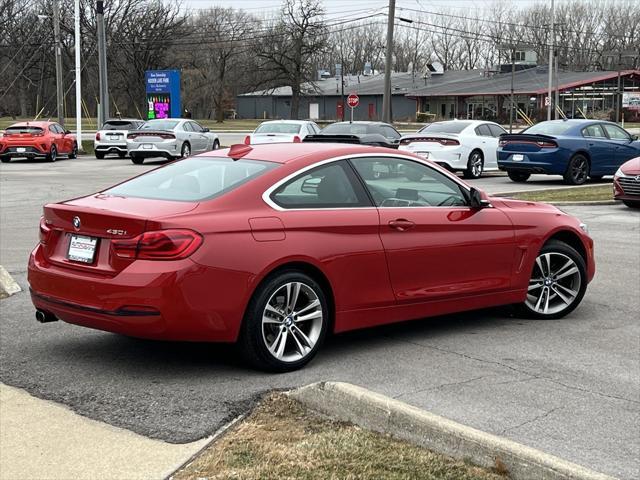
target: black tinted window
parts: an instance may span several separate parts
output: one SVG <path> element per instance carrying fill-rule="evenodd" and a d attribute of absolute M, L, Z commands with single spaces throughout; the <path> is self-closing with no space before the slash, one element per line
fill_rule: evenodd
<path fill-rule="evenodd" d="M 112 121 L 108 121 L 103 124 L 102 129 L 105 130 L 132 130 L 137 128 L 138 124 L 133 122 L 117 120 Z"/>
<path fill-rule="evenodd" d="M 493 137 L 498 137 L 502 134 L 508 133 L 503 129 L 503 128 L 497 125 L 489 124 L 487 124 L 491 132 Z"/>
<path fill-rule="evenodd" d="M 582 130 L 582 133 L 584 137 L 600 138 L 606 138 L 606 136 L 600 125 L 595 124 L 597 125 L 590 125 L 586 127 Z"/>
<path fill-rule="evenodd" d="M 545 121 L 534 125 L 526 129 L 521 133 L 533 134 L 556 135 L 562 135 L 573 126 L 571 123 L 564 121 Z"/>
<path fill-rule="evenodd" d="M 445 122 L 441 122 L 433 123 L 427 126 L 420 130 L 420 132 L 439 133 L 459 133 L 471 124 L 470 122 L 462 121 L 447 121 Z"/>
<path fill-rule="evenodd" d="M 281 186 L 270 196 L 274 202 L 284 208 L 342 208 L 347 207 L 370 206 L 369 200 L 350 167 L 344 162 L 336 162 L 316 168 L 304 173 Z"/>
<path fill-rule="evenodd" d="M 489 136 L 487 137 L 493 136 L 487 124 L 483 124 L 476 127 L 475 131 L 477 135 L 482 136 Z"/>
<path fill-rule="evenodd" d="M 276 167 L 276 163 L 241 159 L 236 161 L 226 157 L 194 157 L 175 162 L 130 180 L 103 192 L 110 195 L 176 201 L 191 201 L 195 202 L 213 198 L 222 195 Z"/>

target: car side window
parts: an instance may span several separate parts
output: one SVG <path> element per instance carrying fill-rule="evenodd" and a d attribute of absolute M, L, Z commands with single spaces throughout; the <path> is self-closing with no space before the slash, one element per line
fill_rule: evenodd
<path fill-rule="evenodd" d="M 488 125 L 484 124 L 482 124 L 475 128 L 476 135 L 481 136 L 483 136 L 492 137 L 493 135 L 490 130 Z"/>
<path fill-rule="evenodd" d="M 631 140 L 630 136 L 621 128 L 615 125 L 605 124 L 602 125 L 606 132 L 609 138 L 619 140 Z"/>
<path fill-rule="evenodd" d="M 412 160 L 387 157 L 372 157 L 351 159 L 352 164 L 365 183 L 377 207 L 440 207 L 465 206 L 469 203 L 460 185 L 446 175 L 427 165 Z"/>
<path fill-rule="evenodd" d="M 493 137 L 498 137 L 503 134 L 507 134 L 506 130 L 501 127 L 502 126 L 491 124 L 487 125 L 490 130 Z"/>
<path fill-rule="evenodd" d="M 190 125 L 193 131 L 196 132 L 200 133 L 204 132 L 204 129 L 196 122 L 188 122 Z"/>
<path fill-rule="evenodd" d="M 382 126 L 383 135 L 387 138 L 392 139 L 398 139 L 402 136 L 393 128 L 386 125 Z"/>
<path fill-rule="evenodd" d="M 182 130 L 188 132 L 192 132 L 193 130 L 190 124 L 190 122 L 186 122 L 182 124 Z"/>
<path fill-rule="evenodd" d="M 48 128 L 50 132 L 55 134 L 59 133 L 55 127 L 55 124 L 50 124 Z"/>
<path fill-rule="evenodd" d="M 315 168 L 298 176 L 287 182 L 272 193 L 271 198 L 276 204 L 284 208 L 347 208 L 371 206 L 369 198 L 349 165 L 344 161 L 339 161 Z"/>
<path fill-rule="evenodd" d="M 582 133 L 583 137 L 592 138 L 607 138 L 601 126 L 596 124 L 594 125 L 590 125 L 582 129 Z"/>
<path fill-rule="evenodd" d="M 312 134 L 316 134 L 319 133 L 320 129 L 317 124 L 313 123 L 311 123 L 310 126 L 310 130 Z"/>

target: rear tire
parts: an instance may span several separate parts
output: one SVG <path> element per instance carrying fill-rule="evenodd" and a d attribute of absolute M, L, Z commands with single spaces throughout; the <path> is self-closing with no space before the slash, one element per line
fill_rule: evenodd
<path fill-rule="evenodd" d="M 481 177 L 483 172 L 484 162 L 482 151 L 476 150 L 470 153 L 470 155 L 468 160 L 467 167 L 463 172 L 463 177 L 466 179 L 476 179 Z"/>
<path fill-rule="evenodd" d="M 640 200 L 636 201 L 632 200 L 623 200 L 624 205 L 631 208 L 640 208 Z"/>
<path fill-rule="evenodd" d="M 132 153 L 131 158 L 132 163 L 139 165 L 143 163 L 144 159 L 145 158 L 135 155 L 134 156 Z"/>
<path fill-rule="evenodd" d="M 299 369 L 311 361 L 323 343 L 329 324 L 329 311 L 326 297 L 322 288 L 313 278 L 297 270 L 288 270 L 271 275 L 256 290 L 246 310 L 238 345 L 245 360 L 257 369 L 275 372 L 286 372 Z"/>
<path fill-rule="evenodd" d="M 186 158 L 190 156 L 191 154 L 191 150 L 190 146 L 188 142 L 186 142 L 182 145 L 180 158 Z"/>
<path fill-rule="evenodd" d="M 530 177 L 530 174 L 528 173 L 516 171 L 511 171 L 511 170 L 507 172 L 509 178 L 513 181 L 518 183 L 522 183 L 527 181 Z"/>
<path fill-rule="evenodd" d="M 589 175 L 589 163 L 586 157 L 580 154 L 578 154 L 573 156 L 570 160 L 565 173 L 563 176 L 565 183 L 571 185 L 581 185 L 585 183 Z"/>
<path fill-rule="evenodd" d="M 528 317 L 543 319 L 558 319 L 568 314 L 578 306 L 584 296 L 587 285 L 587 275 L 585 261 L 579 253 L 566 243 L 555 240 L 550 240 L 542 247 L 533 266 L 528 288 L 526 301 L 517 307 L 521 314 Z"/>
<path fill-rule="evenodd" d="M 95 157 L 98 159 L 104 159 L 105 157 L 105 153 L 96 151 L 95 153 Z"/>
<path fill-rule="evenodd" d="M 7 157 L 3 156 L 1 157 L 0 158 L 0 162 L 5 163 L 9 163 L 11 159 L 9 158 L 11 157 Z"/>
<path fill-rule="evenodd" d="M 50 162 L 55 162 L 57 159 L 57 147 L 56 149 L 55 145 L 52 145 L 49 153 L 46 157 L 46 160 Z"/>
<path fill-rule="evenodd" d="M 215 140 L 213 144 L 213 150 L 216 150 L 220 148 L 220 142 L 219 144 L 218 140 Z"/>

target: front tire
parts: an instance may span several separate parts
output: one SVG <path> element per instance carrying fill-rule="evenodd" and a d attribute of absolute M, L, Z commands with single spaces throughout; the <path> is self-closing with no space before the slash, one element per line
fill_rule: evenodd
<path fill-rule="evenodd" d="M 260 285 L 251 299 L 244 318 L 239 344 L 242 353 L 247 362 L 258 369 L 274 372 L 286 372 L 296 370 L 307 364 L 316 354 L 323 342 L 329 325 L 329 310 L 325 294 L 322 288 L 313 278 L 299 271 L 289 270 L 271 276 Z"/>
<path fill-rule="evenodd" d="M 77 143 L 74 143 L 71 151 L 68 157 L 70 159 L 76 159 L 78 154 L 78 147 Z"/>
<path fill-rule="evenodd" d="M 542 319 L 555 319 L 563 317 L 575 309 L 581 301 L 585 293 L 587 285 L 587 277 L 585 261 L 577 251 L 565 243 L 555 240 L 551 240 L 542 247 L 535 261 L 530 278 L 526 301 L 520 305 L 520 310 L 525 316 Z"/>
<path fill-rule="evenodd" d="M 527 181 L 530 177 L 530 174 L 528 173 L 516 171 L 511 171 L 511 170 L 507 172 L 509 178 L 513 181 L 518 183 L 522 183 Z"/>
<path fill-rule="evenodd" d="M 566 184 L 573 185 L 581 185 L 585 183 L 589 175 L 589 162 L 585 156 L 578 154 L 570 159 L 567 169 L 563 177 Z"/>
<path fill-rule="evenodd" d="M 483 155 L 481 151 L 475 150 L 470 155 L 468 160 L 467 167 L 463 172 L 463 177 L 466 179 L 476 179 L 481 177 L 483 172 L 484 162 Z"/>

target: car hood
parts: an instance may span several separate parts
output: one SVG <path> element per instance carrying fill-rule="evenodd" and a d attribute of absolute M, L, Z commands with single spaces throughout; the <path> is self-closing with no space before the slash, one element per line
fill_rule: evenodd
<path fill-rule="evenodd" d="M 636 157 L 624 163 L 621 167 L 622 172 L 627 175 L 640 175 L 640 157 Z"/>
<path fill-rule="evenodd" d="M 494 207 L 522 211 L 544 211 L 552 213 L 563 213 L 558 208 L 553 205 L 547 203 L 513 199 L 505 197 L 489 197 L 489 200 Z"/>

